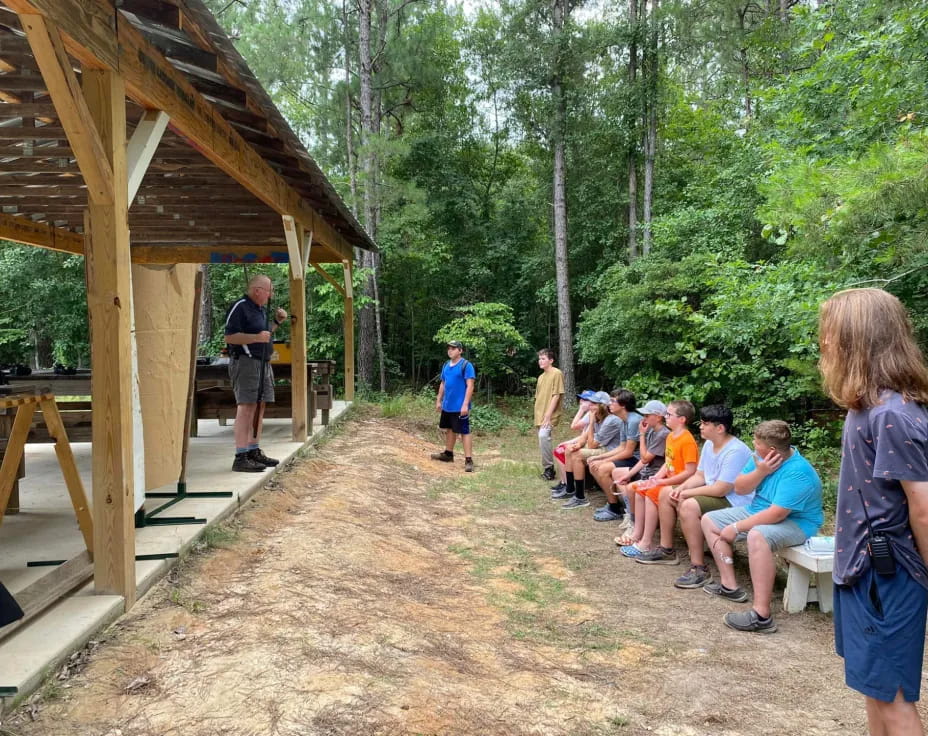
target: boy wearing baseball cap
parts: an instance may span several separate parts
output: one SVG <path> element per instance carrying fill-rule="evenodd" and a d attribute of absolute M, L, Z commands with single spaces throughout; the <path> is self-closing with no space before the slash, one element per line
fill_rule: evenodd
<path fill-rule="evenodd" d="M 436 411 L 440 412 L 439 428 L 445 430 L 445 450 L 440 453 L 432 453 L 431 459 L 443 462 L 453 462 L 454 456 L 453 451 L 457 436 L 461 436 L 465 454 L 464 472 L 473 472 L 472 445 L 469 424 L 470 404 L 475 382 L 475 370 L 472 364 L 462 357 L 464 346 L 460 341 L 453 340 L 447 343 L 447 354 L 449 359 L 442 368 L 441 377 L 436 403 Z"/>

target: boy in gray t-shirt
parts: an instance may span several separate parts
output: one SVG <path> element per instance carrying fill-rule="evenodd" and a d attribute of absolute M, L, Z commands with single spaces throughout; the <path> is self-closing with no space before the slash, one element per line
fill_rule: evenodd
<path fill-rule="evenodd" d="M 637 436 L 636 449 L 632 458 L 636 462 L 614 462 L 609 470 L 609 479 L 601 485 L 606 495 L 607 503 L 595 512 L 593 518 L 597 521 L 614 521 L 623 519 L 624 505 L 616 488 L 638 478 L 647 478 L 655 473 L 663 466 L 666 442 L 669 431 L 662 420 L 667 407 L 660 401 L 653 400 L 646 403 L 640 412 L 630 412 L 628 416 L 635 417 L 633 422 Z M 627 429 L 632 422 L 628 421 L 626 425 Z"/>

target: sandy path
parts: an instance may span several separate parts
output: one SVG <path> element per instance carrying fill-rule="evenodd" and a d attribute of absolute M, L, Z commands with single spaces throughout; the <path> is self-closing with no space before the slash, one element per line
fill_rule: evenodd
<path fill-rule="evenodd" d="M 236 522 L 238 536 L 222 548 L 196 558 L 154 589 L 87 657 L 87 666 L 51 687 L 52 700 L 16 713 L 3 726 L 20 736 L 156 736 L 362 734 L 683 734 L 864 734 L 861 702 L 843 686 L 840 663 L 832 653 L 830 619 L 814 612 L 779 618 L 781 633 L 765 637 L 733 633 L 720 624 L 726 605 L 697 591 L 678 592 L 668 584 L 681 568 L 646 567 L 618 558 L 610 544 L 612 527 L 558 511 L 545 499 L 546 486 L 525 476 L 513 493 L 537 493 L 523 509 L 484 492 L 515 471 L 485 447 L 475 475 L 462 480 L 459 468 L 430 463 L 426 458 L 435 446 L 399 423 L 364 417 L 349 422 L 336 437 L 279 477 L 274 489 L 260 493 Z"/>

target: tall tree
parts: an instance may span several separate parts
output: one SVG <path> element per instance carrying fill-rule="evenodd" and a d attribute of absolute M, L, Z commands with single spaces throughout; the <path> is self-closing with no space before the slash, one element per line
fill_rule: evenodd
<path fill-rule="evenodd" d="M 568 52 L 565 36 L 565 24 L 571 11 L 570 0 L 552 0 L 552 14 L 554 42 L 554 57 L 552 61 L 550 87 L 554 118 L 550 135 L 553 152 L 553 213 L 558 320 L 559 360 L 564 376 L 566 396 L 574 396 L 576 385 L 574 371 L 573 338 L 573 323 L 570 294 L 566 189 L 565 139 L 567 134 L 567 114 L 564 88 L 564 56 Z"/>
<path fill-rule="evenodd" d="M 628 0 L 628 79 L 632 102 L 632 112 L 628 117 L 631 130 L 628 158 L 628 257 L 630 262 L 635 260 L 638 256 L 637 230 L 638 222 L 638 202 L 637 169 L 638 165 L 636 124 L 638 116 L 635 103 L 637 95 L 639 16 L 639 0 Z"/>
<path fill-rule="evenodd" d="M 645 158 L 643 203 L 642 210 L 643 229 L 642 236 L 642 255 L 646 256 L 651 252 L 652 238 L 652 211 L 654 188 L 654 171 L 657 143 L 660 68 L 658 52 L 660 19 L 659 14 L 659 0 L 650 0 L 650 12 L 648 18 L 648 34 L 644 56 L 645 93 L 643 97 L 645 114 L 644 137 L 644 154 Z"/>

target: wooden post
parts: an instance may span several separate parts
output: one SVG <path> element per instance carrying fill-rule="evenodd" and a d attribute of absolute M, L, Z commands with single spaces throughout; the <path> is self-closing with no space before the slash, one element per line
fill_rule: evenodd
<path fill-rule="evenodd" d="M 307 370 L 307 341 L 306 308 L 304 267 L 297 250 L 297 263 L 291 258 L 289 283 L 290 311 L 292 315 L 290 337 L 291 362 L 292 406 L 292 438 L 294 442 L 305 442 L 307 438 L 308 381 Z M 296 243 L 303 243 L 303 226 L 296 224 Z"/>
<path fill-rule="evenodd" d="M 92 442 L 92 477 L 94 532 L 94 580 L 96 593 L 123 595 L 127 610 L 136 599 L 134 511 L 132 384 L 131 286 L 126 151 L 125 89 L 123 79 L 117 72 L 85 68 L 82 77 L 83 94 L 112 172 L 113 203 L 89 203 L 85 217 L 87 296 L 91 333 L 93 419 Z"/>
<path fill-rule="evenodd" d="M 346 259 L 342 261 L 343 266 L 345 295 L 344 300 L 344 377 L 345 385 L 344 394 L 346 402 L 354 400 L 355 384 L 355 369 L 353 292 L 352 269 L 351 261 Z"/>

